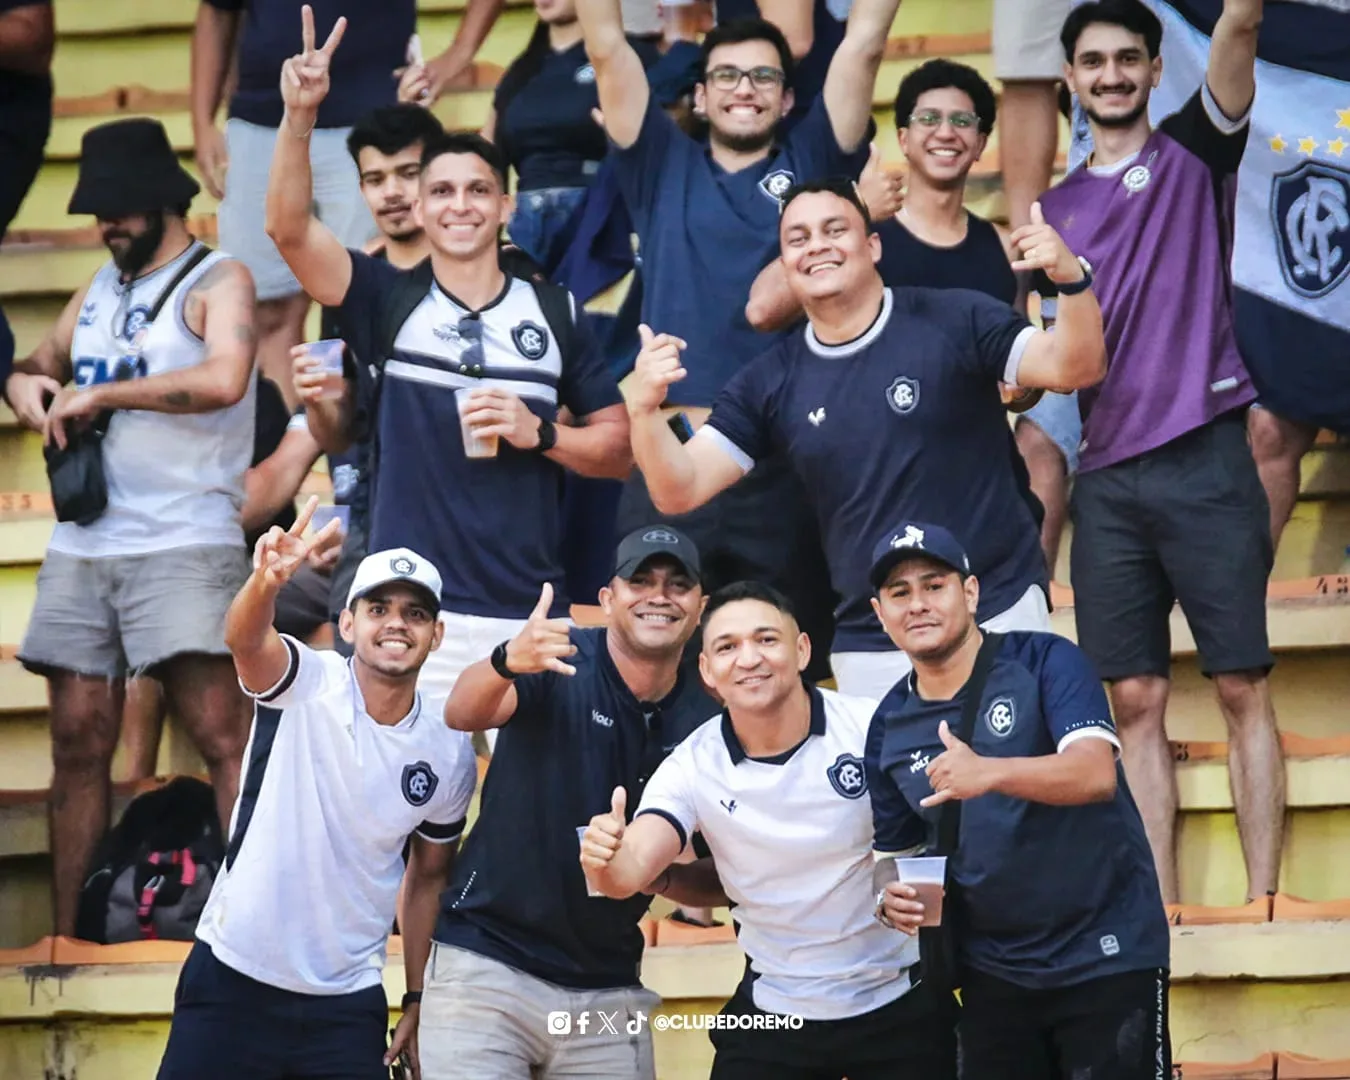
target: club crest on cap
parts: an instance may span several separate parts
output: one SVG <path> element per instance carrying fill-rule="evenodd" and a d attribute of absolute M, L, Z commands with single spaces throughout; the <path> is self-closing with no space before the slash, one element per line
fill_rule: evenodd
<path fill-rule="evenodd" d="M 925 538 L 924 530 L 911 525 L 907 525 L 903 534 L 897 534 L 890 540 L 890 545 L 893 549 L 922 546 Z"/>
<path fill-rule="evenodd" d="M 642 537 L 642 541 L 646 543 L 679 544 L 679 539 L 674 533 L 667 529 L 657 528 L 646 532 Z"/>
<path fill-rule="evenodd" d="M 390 564 L 391 570 L 396 574 L 403 576 L 409 576 L 416 572 L 417 567 L 415 562 L 405 556 L 397 556 L 391 559 Z"/>

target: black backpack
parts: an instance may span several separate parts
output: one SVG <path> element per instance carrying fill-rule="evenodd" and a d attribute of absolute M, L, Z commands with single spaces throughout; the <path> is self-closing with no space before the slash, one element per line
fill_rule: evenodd
<path fill-rule="evenodd" d="M 189 941 L 194 938 L 198 920 L 224 860 L 225 851 L 212 786 L 192 777 L 181 777 L 132 799 L 116 826 L 107 833 L 96 849 L 80 897 L 76 927 L 77 938 L 104 944 L 157 939 Z"/>

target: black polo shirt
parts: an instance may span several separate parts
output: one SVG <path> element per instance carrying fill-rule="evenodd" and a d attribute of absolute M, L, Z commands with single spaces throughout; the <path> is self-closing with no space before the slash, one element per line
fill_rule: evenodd
<path fill-rule="evenodd" d="M 692 670 L 684 670 L 674 690 L 659 703 L 640 703 L 622 679 L 609 654 L 604 629 L 573 630 L 575 676 L 542 673 L 517 679 L 518 707 L 500 730 L 483 787 L 479 815 L 455 863 L 452 880 L 444 895 L 435 941 L 489 957 L 533 976 L 568 988 L 597 989 L 637 985 L 644 940 L 637 926 L 651 899 L 642 893 L 623 901 L 588 896 L 579 858 L 578 829 L 609 808 L 614 787 L 625 786 L 630 819 L 655 768 L 678 743 L 718 711 Z"/>

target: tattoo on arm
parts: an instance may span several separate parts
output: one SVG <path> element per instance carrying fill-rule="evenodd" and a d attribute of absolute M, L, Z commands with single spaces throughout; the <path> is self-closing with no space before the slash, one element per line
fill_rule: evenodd
<path fill-rule="evenodd" d="M 188 391 L 172 391 L 162 395 L 162 401 L 167 405 L 177 408 L 186 409 L 191 407 L 193 400 L 192 394 Z"/>
<path fill-rule="evenodd" d="M 253 347 L 256 341 L 256 337 L 254 329 L 252 325 L 247 323 L 240 323 L 235 325 L 234 332 L 235 338 L 238 343 L 249 347 Z"/>

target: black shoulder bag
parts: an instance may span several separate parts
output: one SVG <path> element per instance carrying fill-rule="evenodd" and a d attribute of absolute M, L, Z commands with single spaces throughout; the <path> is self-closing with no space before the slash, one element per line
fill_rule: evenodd
<path fill-rule="evenodd" d="M 944 904 L 944 915 L 940 926 L 919 928 L 922 982 L 935 994 L 950 995 L 959 985 L 956 943 L 952 916 L 954 905 Z M 989 674 L 1002 641 L 1002 635 L 986 633 L 967 684 L 959 724 L 953 734 L 969 746 Z M 948 861 L 944 885 L 947 895 L 951 894 L 953 857 L 959 844 L 961 801 L 954 799 L 941 805 L 936 828 L 937 842 L 929 854 L 946 857 Z"/>
<path fill-rule="evenodd" d="M 67 445 L 64 450 L 51 443 L 43 447 L 56 520 L 88 527 L 103 514 L 107 507 L 108 489 L 102 454 L 102 444 L 115 410 L 103 410 L 87 427 L 67 430 Z M 197 249 L 183 265 L 164 289 L 147 315 L 144 326 L 149 329 L 169 298 L 192 270 L 211 254 L 211 249 L 199 244 Z"/>

